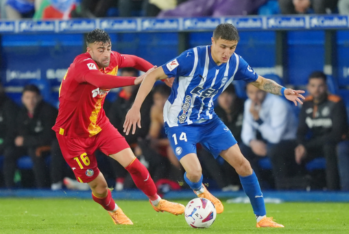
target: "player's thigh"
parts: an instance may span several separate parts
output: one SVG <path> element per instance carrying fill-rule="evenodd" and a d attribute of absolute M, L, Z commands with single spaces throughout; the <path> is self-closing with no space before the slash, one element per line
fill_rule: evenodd
<path fill-rule="evenodd" d="M 84 139 L 79 139 L 70 138 L 57 134 L 57 139 L 59 143 L 62 154 L 64 158 L 67 163 L 71 168 L 77 180 L 82 183 L 88 183 L 94 180 L 98 176 L 100 172 L 97 165 L 97 161 L 95 155 L 87 150 L 83 141 Z"/>
<path fill-rule="evenodd" d="M 236 144 L 225 150 L 224 150 L 220 153 L 221 157 L 225 159 L 232 167 L 234 167 L 238 174 L 242 176 L 247 176 L 251 174 L 252 174 L 252 169 L 249 162 L 248 161 L 243 155 L 240 150 L 239 146 Z"/>
<path fill-rule="evenodd" d="M 114 126 L 109 123 L 108 123 L 98 135 L 95 144 L 99 146 L 98 147 L 104 154 L 109 156 L 111 155 L 115 155 L 119 153 L 121 153 L 121 155 L 125 155 L 125 157 L 128 157 L 128 150 L 130 147 L 123 136 L 122 136 Z M 127 153 L 122 153 L 122 152 L 126 152 Z"/>
<path fill-rule="evenodd" d="M 197 175 L 201 176 L 202 172 L 201 164 L 200 163 L 197 154 L 193 153 L 191 153 L 184 156 L 180 159 L 180 162 L 186 172 L 190 174 Z"/>
<path fill-rule="evenodd" d="M 124 168 L 131 164 L 136 158 L 134 154 L 130 148 L 127 148 L 115 154 L 108 155 L 112 158 L 120 163 Z"/>
<path fill-rule="evenodd" d="M 172 149 L 174 153 L 179 161 L 185 156 L 189 154 L 196 154 L 196 145 L 199 141 L 198 137 L 199 133 L 196 128 L 191 127 L 187 126 L 182 126 L 178 127 L 174 127 L 168 128 L 166 129 L 168 138 Z"/>

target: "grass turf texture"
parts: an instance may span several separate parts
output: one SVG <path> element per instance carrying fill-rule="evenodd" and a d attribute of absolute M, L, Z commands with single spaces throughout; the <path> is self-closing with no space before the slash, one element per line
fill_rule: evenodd
<path fill-rule="evenodd" d="M 217 215 L 217 219 L 209 229 L 194 229 L 188 226 L 183 216 L 176 216 L 166 213 L 156 213 L 147 201 L 118 201 L 118 204 L 133 222 L 133 226 L 115 226 L 106 211 L 99 205 L 87 199 L 0 199 L 0 234 L 31 233 L 83 234 L 92 233 L 142 233 L 146 234 L 161 233 L 215 233 L 219 234 L 228 233 L 285 233 L 289 234 L 318 233 L 349 233 L 349 203 L 297 203 L 267 204 L 268 215 L 275 217 L 278 222 L 285 225 L 285 229 L 256 229 L 255 224 L 255 219 L 249 204 L 224 204 L 225 210 L 223 214 Z M 178 201 L 186 205 L 187 201 Z"/>

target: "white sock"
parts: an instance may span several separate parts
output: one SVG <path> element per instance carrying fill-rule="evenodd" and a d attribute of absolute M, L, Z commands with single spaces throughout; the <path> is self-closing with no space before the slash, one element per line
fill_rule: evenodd
<path fill-rule="evenodd" d="M 200 186 L 202 187 L 198 190 L 195 190 L 196 194 L 198 195 L 203 193 L 204 191 L 204 186 Z"/>
<path fill-rule="evenodd" d="M 267 217 L 265 215 L 263 216 L 257 216 L 257 223 L 265 217 Z"/>
<path fill-rule="evenodd" d="M 159 197 L 155 200 L 150 200 L 151 203 L 155 206 L 157 206 L 159 203 L 161 199 L 162 198 L 158 195 L 157 196 Z"/>
<path fill-rule="evenodd" d="M 118 206 L 115 202 L 115 209 L 110 212 L 114 212 L 120 208 Z"/>

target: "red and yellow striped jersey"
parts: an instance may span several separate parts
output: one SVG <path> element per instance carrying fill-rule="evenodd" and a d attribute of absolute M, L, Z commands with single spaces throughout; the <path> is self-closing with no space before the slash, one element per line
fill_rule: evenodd
<path fill-rule="evenodd" d="M 72 137 L 92 137 L 100 132 L 109 120 L 106 116 L 103 107 L 104 101 L 109 89 L 103 89 L 92 84 L 93 82 L 87 82 L 86 78 L 88 73 L 98 74 L 102 73 L 116 76 L 118 68 L 130 65 L 128 62 L 125 62 L 125 56 L 113 51 L 111 54 L 110 63 L 108 67 L 100 69 L 88 53 L 78 55 L 70 66 L 62 81 L 59 91 L 59 99 L 60 103 L 59 108 L 59 113 L 55 124 L 52 129 L 61 135 Z M 133 85 L 134 79 L 129 79 L 128 83 L 122 85 L 122 86 Z M 103 79 L 103 77 L 96 77 L 93 79 Z M 106 76 L 105 79 L 110 77 Z"/>

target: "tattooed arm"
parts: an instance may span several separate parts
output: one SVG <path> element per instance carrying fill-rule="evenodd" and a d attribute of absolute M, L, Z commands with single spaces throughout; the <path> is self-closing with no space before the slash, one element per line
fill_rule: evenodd
<path fill-rule="evenodd" d="M 261 76 L 259 76 L 257 80 L 251 84 L 260 89 L 269 93 L 275 94 L 278 95 L 282 95 L 281 90 L 283 87 L 278 84 L 274 81 L 269 79 L 267 79 Z"/>
<path fill-rule="evenodd" d="M 282 86 L 278 84 L 274 81 L 269 79 L 267 79 L 261 76 L 258 76 L 258 79 L 254 82 L 250 83 L 260 89 L 269 93 L 271 93 L 277 95 L 281 95 L 285 96 L 285 98 L 293 102 L 297 107 L 297 101 L 299 104 L 303 104 L 302 100 L 306 99 L 300 94 L 305 92 L 306 91 L 298 90 L 286 89 Z"/>

